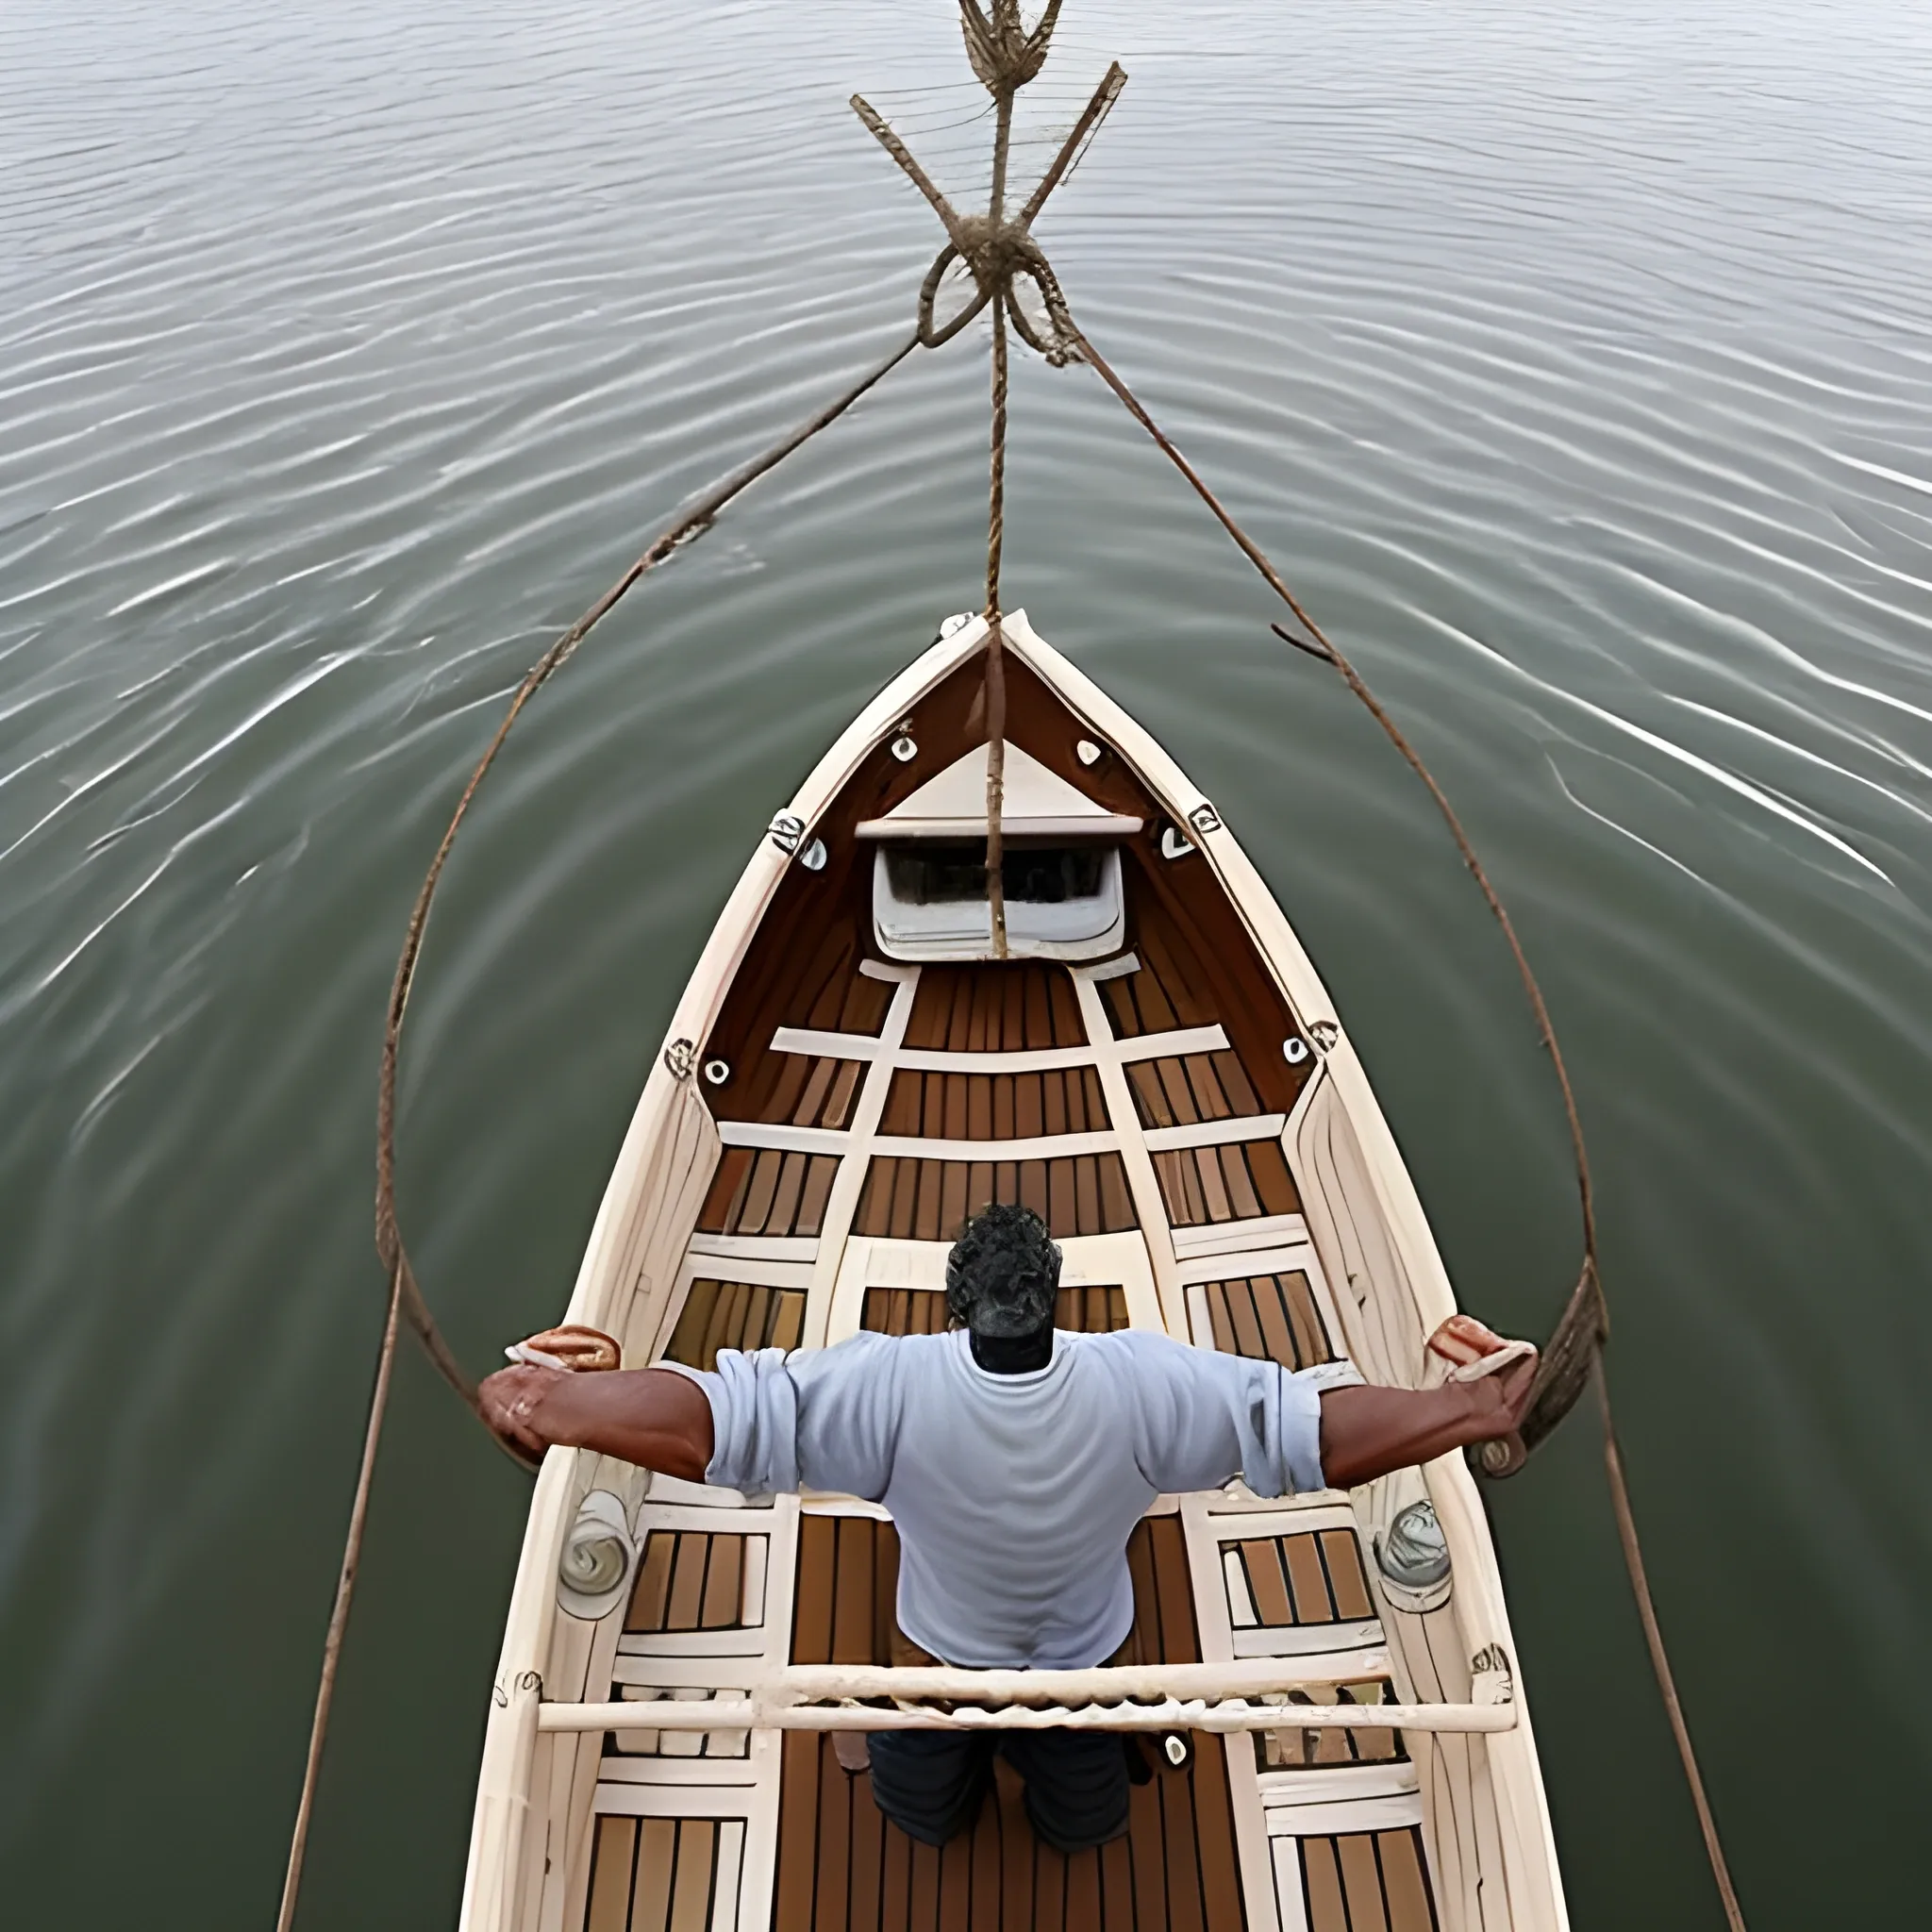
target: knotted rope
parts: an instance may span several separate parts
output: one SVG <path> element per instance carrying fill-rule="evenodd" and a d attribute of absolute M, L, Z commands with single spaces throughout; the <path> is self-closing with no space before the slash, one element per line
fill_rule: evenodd
<path fill-rule="evenodd" d="M 1061 287 L 1029 229 L 1049 196 L 1074 167 L 1126 81 L 1124 71 L 1113 62 L 1042 177 L 1015 215 L 1005 208 L 1015 94 L 1041 70 L 1062 3 L 1051 0 L 1034 29 L 1024 29 L 1017 0 L 995 0 L 986 13 L 972 0 L 960 0 L 962 32 L 973 71 L 993 98 L 995 129 L 989 207 L 985 216 L 959 213 L 891 127 L 860 94 L 850 97 L 856 113 L 933 207 L 948 236 L 923 281 L 918 299 L 916 333 L 921 345 L 934 348 L 950 341 L 991 306 L 992 340 L 988 561 L 984 613 L 988 634 L 983 692 L 988 744 L 986 874 L 993 956 L 1009 958 L 1004 883 L 1004 798 L 1006 697 L 1000 596 L 1008 377 L 1007 323 L 1051 364 L 1060 367 L 1075 354 L 1076 335 Z M 973 282 L 973 297 L 943 324 L 935 319 L 937 299 L 946 273 L 963 264 Z M 1016 294 L 1020 280 L 1031 281 L 1044 311 L 1045 332 L 1037 329 Z"/>

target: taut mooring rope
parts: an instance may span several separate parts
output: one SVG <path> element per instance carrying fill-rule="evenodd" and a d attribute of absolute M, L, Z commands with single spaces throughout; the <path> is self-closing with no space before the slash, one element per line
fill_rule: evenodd
<path fill-rule="evenodd" d="M 1004 737 L 1007 712 L 1000 585 L 1004 531 L 1004 495 L 1008 391 L 1008 350 L 1002 308 L 995 306 L 992 314 L 991 464 L 986 617 L 988 635 L 984 681 L 988 740 L 986 874 L 994 956 L 1004 960 L 1009 955 L 1004 884 Z"/>
<path fill-rule="evenodd" d="M 341 1652 L 359 1565 L 373 1473 L 381 1437 L 400 1323 L 407 1322 L 449 1386 L 482 1421 L 477 1391 L 450 1350 L 421 1293 L 397 1223 L 394 1186 L 395 1085 L 403 1024 L 434 897 L 448 857 L 473 800 L 526 704 L 640 578 L 706 529 L 735 497 L 841 415 L 920 344 L 915 333 L 814 416 L 708 491 L 662 532 L 614 584 L 528 670 L 460 796 L 412 908 L 391 990 L 380 1066 L 377 1123 L 376 1246 L 390 1278 L 388 1314 L 368 1415 L 363 1450 L 328 1629 L 276 1931 L 291 1932 Z"/>

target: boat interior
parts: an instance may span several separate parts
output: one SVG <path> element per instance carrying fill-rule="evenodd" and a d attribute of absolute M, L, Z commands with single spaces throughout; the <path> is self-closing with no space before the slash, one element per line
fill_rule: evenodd
<path fill-rule="evenodd" d="M 792 857 L 736 964 L 706 1037 L 671 1045 L 690 1113 L 657 1169 L 654 1251 L 621 1304 L 625 1361 L 712 1364 L 720 1349 L 823 1347 L 860 1329 L 920 1333 L 944 1326 L 943 1261 L 952 1236 L 986 1202 L 1021 1201 L 1039 1211 L 1066 1254 L 1058 1322 L 1068 1330 L 1157 1327 L 1194 1344 L 1303 1367 L 1351 1353 L 1375 1379 L 1414 1381 L 1424 1330 L 1415 1306 L 1373 1307 L 1375 1235 L 1334 1231 L 1343 1130 L 1312 1111 L 1327 1042 L 1296 1015 L 1200 843 L 1211 807 L 1179 819 L 1020 654 L 1008 653 L 1007 907 L 1011 958 L 992 959 L 986 891 L 983 657 L 974 651 L 892 721 L 814 823 L 774 822 Z M 882 1507 L 849 1496 L 747 1497 L 600 1464 L 578 1481 L 636 1512 L 622 1590 L 555 1619 L 544 1695 L 636 1704 L 636 1728 L 538 1739 L 521 1924 L 560 1932 L 1405 1932 L 1515 1926 L 1485 1738 L 1295 1727 L 1296 1706 L 1462 1698 L 1507 1658 L 1472 1657 L 1421 1476 L 1362 1495 L 1258 1499 L 1243 1490 L 1158 1499 L 1132 1541 L 1136 1652 L 1145 1662 L 1292 1657 L 1328 1688 L 1283 1695 L 1280 1729 L 1192 1737 L 1179 1766 L 1152 1733 L 1138 1738 L 1130 1833 L 1101 1850 L 1065 1857 L 1034 1840 L 1005 1764 L 973 1831 L 937 1851 L 886 1824 L 824 1732 L 654 1730 L 662 1700 L 730 1701 L 772 1664 L 891 1662 L 897 1539 Z"/>

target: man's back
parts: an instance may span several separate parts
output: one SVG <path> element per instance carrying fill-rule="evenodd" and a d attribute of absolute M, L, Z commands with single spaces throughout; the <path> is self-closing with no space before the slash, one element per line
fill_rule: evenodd
<path fill-rule="evenodd" d="M 905 1634 L 940 1658 L 967 1667 L 1076 1668 L 1102 1661 L 1125 1639 L 1134 1613 L 1124 1544 L 1156 1494 L 1217 1487 L 1240 1474 L 1265 1495 L 1321 1487 L 1319 1389 L 1358 1379 L 1344 1362 L 1291 1375 L 1274 1364 L 1193 1349 L 1149 1331 L 1057 1335 L 1045 1368 L 998 1374 L 976 1363 L 965 1330 L 942 1334 L 896 1338 L 867 1334 L 822 1351 L 721 1353 L 717 1374 L 699 1377 L 712 1400 L 716 1448 L 707 1479 L 753 1493 L 810 1488 L 882 1502 L 897 1523 L 902 1547 L 898 1613 Z"/>

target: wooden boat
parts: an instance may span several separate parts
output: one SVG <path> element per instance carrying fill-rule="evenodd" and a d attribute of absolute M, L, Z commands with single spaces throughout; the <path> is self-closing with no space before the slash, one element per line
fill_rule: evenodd
<path fill-rule="evenodd" d="M 1041 1211 L 1067 1256 L 1059 1326 L 1153 1326 L 1196 1344 L 1305 1365 L 1346 1353 L 1372 1381 L 1414 1386 L 1427 1374 L 1424 1338 L 1456 1306 L 1418 1198 L 1332 1003 L 1267 888 L 1214 808 L 1157 742 L 1015 614 L 1005 619 L 1008 960 L 992 960 L 985 887 L 985 622 L 961 618 L 865 708 L 761 837 L 679 1004 L 604 1198 L 567 1316 L 621 1337 L 626 1364 L 711 1361 L 720 1347 L 823 1347 L 864 1327 L 902 1333 L 943 1326 L 942 1265 L 950 1235 L 977 1205 L 1018 1198 Z M 791 1728 L 760 1688 L 835 1665 L 847 1690 L 888 1663 L 897 1552 L 892 1525 L 878 1507 L 837 1495 L 749 1499 L 558 1449 L 540 1474 L 491 1711 L 463 1911 L 466 1932 L 1549 1932 L 1567 1924 L 1549 1822 L 1492 1543 L 1469 1468 L 1456 1456 L 1355 1491 L 1264 1502 L 1242 1490 L 1160 1499 L 1130 1546 L 1142 1659 L 1194 1668 L 1201 1727 L 1135 1790 L 1129 1837 L 1071 1857 L 1034 1841 L 1007 1773 L 972 1834 L 937 1852 L 887 1826 L 823 1729 Z M 766 1727 L 696 1731 L 693 1711 L 762 1698 Z M 1383 1705 L 1400 1727 L 1342 1727 Z"/>

